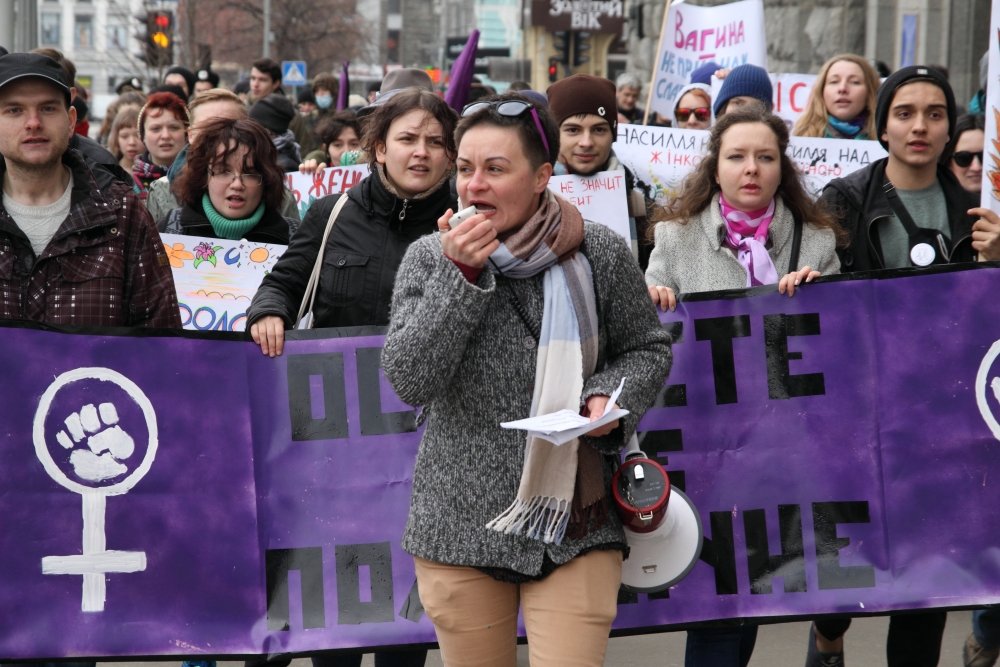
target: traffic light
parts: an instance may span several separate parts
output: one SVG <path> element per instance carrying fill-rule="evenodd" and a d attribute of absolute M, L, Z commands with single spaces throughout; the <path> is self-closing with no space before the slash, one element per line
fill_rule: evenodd
<path fill-rule="evenodd" d="M 589 62 L 589 52 L 591 48 L 591 32 L 572 32 L 573 52 L 572 60 L 574 69 Z"/>
<path fill-rule="evenodd" d="M 150 12 L 146 15 L 146 61 L 150 66 L 161 67 L 172 63 L 173 39 L 173 28 L 174 22 L 172 12 L 159 10 Z"/>
<path fill-rule="evenodd" d="M 559 59 L 555 57 L 551 57 L 549 60 L 548 71 L 548 79 L 550 83 L 555 83 L 558 79 L 558 73 Z"/>
<path fill-rule="evenodd" d="M 570 65 L 571 35 L 570 31 L 557 31 L 552 34 L 556 60 L 564 64 L 568 67 Z"/>

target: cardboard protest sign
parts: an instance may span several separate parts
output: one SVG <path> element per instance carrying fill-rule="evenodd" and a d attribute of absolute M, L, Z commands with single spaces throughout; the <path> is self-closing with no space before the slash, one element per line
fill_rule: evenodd
<path fill-rule="evenodd" d="M 689 83 L 691 72 L 704 62 L 715 61 L 722 69 L 748 63 L 767 68 L 766 41 L 762 0 L 742 0 L 711 7 L 690 5 L 683 2 L 672 2 L 661 36 L 653 87 L 650 93 L 650 110 L 666 115 L 682 87 Z"/>
<path fill-rule="evenodd" d="M 333 194 L 345 192 L 358 183 L 370 173 L 367 164 L 360 165 L 328 167 L 322 171 L 311 175 L 298 172 L 288 172 L 285 176 L 285 185 L 294 196 L 299 209 L 300 217 L 304 217 L 312 203 L 317 199 Z"/>
<path fill-rule="evenodd" d="M 628 216 L 627 197 L 624 172 L 620 170 L 597 173 L 587 177 L 575 175 L 561 175 L 552 177 L 548 185 L 549 189 L 575 205 L 581 212 L 585 220 L 604 224 L 622 236 L 626 243 L 631 244 L 631 235 Z"/>
<path fill-rule="evenodd" d="M 988 64 L 988 84 L 986 88 L 985 112 L 985 131 L 982 186 L 981 195 L 981 206 L 1000 213 L 1000 0 L 992 0 Z"/>
<path fill-rule="evenodd" d="M 182 326 L 186 329 L 205 331 L 244 331 L 246 327 L 246 311 L 263 278 L 272 268 L 287 246 L 252 242 L 243 239 L 238 241 L 169 234 L 160 234 L 170 262 L 180 307 Z"/>
<path fill-rule="evenodd" d="M 707 151 L 709 131 L 620 124 L 614 148 L 615 154 L 622 163 L 635 174 L 638 187 L 659 204 L 666 205 L 679 194 L 684 178 L 696 168 Z M 886 152 L 878 142 L 836 139 L 791 137 L 788 150 L 789 156 L 803 174 L 807 190 L 816 197 L 830 180 L 844 176 L 886 156 Z"/>

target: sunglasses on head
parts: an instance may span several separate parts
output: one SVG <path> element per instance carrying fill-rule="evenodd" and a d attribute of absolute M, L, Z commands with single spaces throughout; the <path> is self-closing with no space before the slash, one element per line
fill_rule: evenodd
<path fill-rule="evenodd" d="M 710 117 L 711 112 L 710 108 L 706 107 L 690 108 L 680 107 L 675 110 L 675 116 L 679 122 L 687 122 L 692 114 L 693 114 L 698 121 L 707 121 Z"/>
<path fill-rule="evenodd" d="M 983 164 L 983 158 L 984 154 L 983 151 L 974 152 L 972 151 L 960 151 L 955 153 L 951 156 L 957 166 L 965 168 L 970 166 L 974 158 L 978 158 L 981 165 Z"/>
<path fill-rule="evenodd" d="M 467 105 L 462 110 L 461 117 L 467 117 L 486 109 L 491 109 L 501 116 L 511 118 L 519 117 L 526 112 L 530 113 L 545 150 L 546 159 L 550 158 L 550 147 L 538 113 L 534 106 L 527 101 L 515 100 L 473 102 Z"/>

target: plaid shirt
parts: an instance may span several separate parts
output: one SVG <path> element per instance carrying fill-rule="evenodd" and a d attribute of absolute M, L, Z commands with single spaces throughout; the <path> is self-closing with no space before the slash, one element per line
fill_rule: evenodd
<path fill-rule="evenodd" d="M 101 191 L 79 152 L 68 150 L 62 159 L 74 174 L 70 212 L 40 256 L 36 257 L 28 240 L 0 203 L 0 319 L 33 321 L 59 325 L 163 327 L 180 328 L 179 306 L 168 260 L 154 224 L 144 206 L 128 186 L 116 183 Z M 0 159 L 0 176 L 5 167 Z"/>

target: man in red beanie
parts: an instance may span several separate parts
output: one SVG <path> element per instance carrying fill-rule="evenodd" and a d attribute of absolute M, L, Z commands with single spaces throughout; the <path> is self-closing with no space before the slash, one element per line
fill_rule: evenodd
<path fill-rule="evenodd" d="M 616 138 L 617 124 L 617 101 L 615 84 L 606 78 L 577 74 L 553 83 L 547 90 L 548 110 L 560 129 L 559 163 L 555 166 L 555 173 L 589 176 L 601 171 L 621 170 L 625 171 L 626 189 L 633 253 L 645 271 L 652 245 L 646 240 L 646 200 L 641 191 L 635 189 L 636 182 L 633 174 L 621 164 L 613 152 L 612 145 Z"/>

